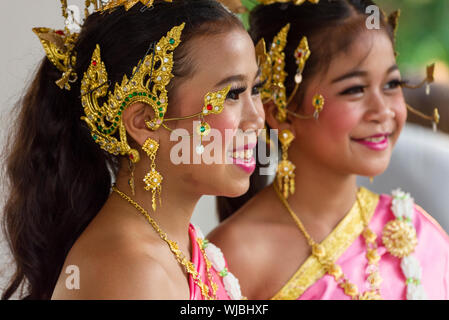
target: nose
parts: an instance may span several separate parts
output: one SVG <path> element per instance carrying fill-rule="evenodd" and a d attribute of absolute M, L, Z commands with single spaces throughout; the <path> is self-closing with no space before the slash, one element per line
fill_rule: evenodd
<path fill-rule="evenodd" d="M 365 119 L 370 122 L 380 123 L 384 123 L 386 121 L 390 119 L 394 119 L 396 115 L 394 111 L 391 107 L 389 103 L 388 99 L 385 99 L 382 93 L 376 93 L 372 95 L 370 100 L 368 104 L 368 109 L 366 113 Z"/>
<path fill-rule="evenodd" d="M 260 96 L 255 97 L 251 96 L 245 98 L 242 110 L 241 122 L 239 127 L 243 132 L 260 130 L 264 128 L 265 118 L 265 114 Z"/>

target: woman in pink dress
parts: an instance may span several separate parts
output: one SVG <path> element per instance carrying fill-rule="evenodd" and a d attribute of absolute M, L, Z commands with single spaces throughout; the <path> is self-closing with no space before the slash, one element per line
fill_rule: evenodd
<path fill-rule="evenodd" d="M 267 0 L 250 13 L 250 33 L 256 43 L 264 37 L 267 47 L 261 41 L 256 48 L 261 54 L 259 60 L 268 85 L 262 93 L 268 127 L 278 130 L 282 153 L 279 159 L 275 181 L 252 197 L 241 209 L 223 222 L 208 238 L 221 247 L 234 273 L 240 280 L 243 294 L 250 299 L 449 299 L 449 238 L 443 230 L 406 192 L 395 190 L 392 195 L 378 195 L 356 185 L 356 175 L 374 177 L 383 173 L 387 167 L 395 144 L 406 121 L 407 107 L 401 90 L 404 83 L 397 65 L 394 45 L 398 14 L 392 14 L 388 19 L 372 1 L 338 0 L 308 1 L 301 3 Z M 233 212 L 228 200 L 220 199 L 222 206 L 227 201 L 228 214 Z M 260 183 L 255 180 L 254 188 L 261 187 Z"/>
<path fill-rule="evenodd" d="M 66 30 L 34 28 L 47 54 L 17 111 L 18 118 L 15 132 L 10 139 L 7 162 L 10 191 L 5 209 L 5 227 L 17 270 L 3 294 L 3 298 L 52 299 L 241 299 L 239 283 L 228 270 L 222 252 L 189 223 L 196 204 L 202 195 L 238 196 L 247 191 L 251 174 L 255 166 L 252 154 L 234 151 L 247 149 L 257 141 L 258 131 L 263 128 L 264 113 L 259 93 L 260 79 L 253 42 L 238 19 L 218 2 L 210 0 L 152 1 L 88 1 L 90 12 L 82 27 L 77 26 L 66 1 L 62 1 L 64 15 L 68 20 Z M 207 163 L 203 158 L 214 141 L 215 161 Z"/>

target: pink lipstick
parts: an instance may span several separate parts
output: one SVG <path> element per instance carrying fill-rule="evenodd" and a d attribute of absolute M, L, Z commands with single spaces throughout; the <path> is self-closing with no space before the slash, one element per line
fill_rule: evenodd
<path fill-rule="evenodd" d="M 379 134 L 367 138 L 361 139 L 351 139 L 354 141 L 372 150 L 377 151 L 383 151 L 387 149 L 389 145 L 389 139 L 388 141 L 389 134 Z"/>
<path fill-rule="evenodd" d="M 255 145 L 246 145 L 239 148 L 236 148 L 232 153 L 231 151 L 228 155 L 231 160 L 232 158 L 232 163 L 235 164 L 246 172 L 246 173 L 251 174 L 254 172 L 256 165 L 256 161 L 253 155 Z"/>

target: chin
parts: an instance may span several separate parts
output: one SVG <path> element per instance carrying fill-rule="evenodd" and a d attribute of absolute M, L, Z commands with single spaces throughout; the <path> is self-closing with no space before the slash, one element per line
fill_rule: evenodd
<path fill-rule="evenodd" d="M 368 166 L 366 164 L 361 168 L 357 174 L 358 175 L 368 177 L 375 177 L 381 175 L 387 170 L 389 163 L 389 161 L 377 161 Z"/>
<path fill-rule="evenodd" d="M 227 180 L 228 184 L 223 184 L 223 186 L 227 186 L 226 190 L 223 189 L 221 195 L 226 197 L 233 198 L 241 196 L 247 192 L 249 188 L 249 179 L 246 179 L 248 180 L 244 182 L 242 181 L 236 181 L 233 183 L 229 184 L 229 180 Z"/>

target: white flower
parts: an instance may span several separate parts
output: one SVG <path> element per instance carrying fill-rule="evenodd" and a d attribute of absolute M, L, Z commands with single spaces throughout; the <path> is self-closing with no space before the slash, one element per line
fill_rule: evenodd
<path fill-rule="evenodd" d="M 401 198 L 405 196 L 405 193 L 399 188 L 392 191 L 392 196 L 395 198 Z"/>
<path fill-rule="evenodd" d="M 212 243 L 208 243 L 207 247 L 205 248 L 205 252 L 213 267 L 219 272 L 223 270 L 226 266 L 223 254 L 221 250 Z"/>
<path fill-rule="evenodd" d="M 229 271 L 228 274 L 224 277 L 223 278 L 223 283 L 226 290 L 231 300 L 241 300 L 242 298 L 241 290 L 238 279 L 231 273 Z"/>
<path fill-rule="evenodd" d="M 401 199 L 397 198 L 393 198 L 392 203 L 391 209 L 396 218 L 399 218 L 403 216 L 403 213 L 405 209 L 404 207 L 404 203 Z"/>
<path fill-rule="evenodd" d="M 400 190 L 401 189 L 397 189 L 392 192 L 393 197 L 391 209 L 394 214 L 397 218 L 403 217 L 412 219 L 414 212 L 414 200 L 410 195 L 409 193 L 406 193 Z"/>
<path fill-rule="evenodd" d="M 406 279 L 407 288 L 407 292 L 406 296 L 408 300 L 426 300 L 427 296 L 423 286 L 421 285 L 422 269 L 420 263 L 413 255 L 405 256 L 401 261 L 401 268 Z M 397 219 L 402 217 L 406 219 L 412 220 L 414 213 L 414 200 L 409 193 L 405 193 L 399 189 L 397 189 L 392 192 L 393 197 L 391 209 Z"/>
<path fill-rule="evenodd" d="M 407 300 L 427 300 L 427 296 L 422 285 L 420 284 L 409 284 L 407 287 Z"/>
<path fill-rule="evenodd" d="M 419 262 L 413 255 L 409 255 L 409 256 L 404 257 L 401 262 L 401 267 L 406 279 L 421 279 L 422 274 L 422 270 Z"/>
<path fill-rule="evenodd" d="M 404 210 L 403 215 L 407 218 L 412 219 L 414 214 L 414 200 L 412 197 L 408 196 L 405 200 L 404 198 Z"/>
<path fill-rule="evenodd" d="M 194 228 L 196 232 L 196 237 L 202 239 L 206 238 L 204 236 L 204 235 L 201 230 L 198 226 L 192 223 L 192 225 Z"/>

